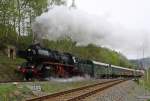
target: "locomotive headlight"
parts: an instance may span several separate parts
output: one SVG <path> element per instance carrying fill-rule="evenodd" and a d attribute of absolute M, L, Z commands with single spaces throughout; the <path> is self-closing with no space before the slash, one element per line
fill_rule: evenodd
<path fill-rule="evenodd" d="M 28 49 L 28 51 L 31 51 L 31 49 Z"/>

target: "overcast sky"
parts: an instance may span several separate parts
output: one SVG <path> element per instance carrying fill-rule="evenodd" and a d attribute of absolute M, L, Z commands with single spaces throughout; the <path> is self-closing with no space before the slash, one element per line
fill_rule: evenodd
<path fill-rule="evenodd" d="M 150 0 L 75 0 L 76 8 L 93 15 L 103 17 L 107 19 L 114 27 L 114 34 L 113 34 L 115 38 L 112 38 L 112 41 L 114 41 L 114 43 L 108 42 L 108 45 L 111 48 L 121 52 L 126 56 L 131 59 L 136 58 L 142 58 L 143 56 L 143 49 L 144 51 L 144 57 L 150 56 L 150 44 L 149 46 L 150 40 L 150 15 Z M 105 44 L 106 45 L 107 47 L 107 44 Z"/>

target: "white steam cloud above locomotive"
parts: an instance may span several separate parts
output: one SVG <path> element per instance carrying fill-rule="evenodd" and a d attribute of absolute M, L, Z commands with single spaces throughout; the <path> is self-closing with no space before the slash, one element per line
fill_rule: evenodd
<path fill-rule="evenodd" d="M 36 18 L 36 20 L 34 24 L 33 25 L 33 30 L 36 34 L 37 32 L 38 37 L 48 38 L 50 40 L 56 40 L 61 39 L 66 37 L 70 37 L 73 41 L 77 42 L 77 45 L 87 45 L 90 43 L 97 44 L 99 45 L 104 38 L 107 33 L 111 33 L 110 32 L 111 25 L 107 22 L 105 18 L 101 18 L 93 16 L 94 15 L 89 15 L 86 13 L 73 8 L 69 8 L 64 6 L 56 6 L 52 9 L 49 9 L 49 11 Z"/>
<path fill-rule="evenodd" d="M 119 51 L 124 54 L 129 58 L 137 58 L 136 55 L 138 54 L 142 54 L 141 49 L 145 47 L 145 51 L 150 51 L 150 47 L 146 44 L 144 43 L 148 43 L 150 38 L 147 32 L 145 32 L 137 30 L 127 29 L 123 27 L 119 24 L 113 23 L 105 16 L 100 16 L 89 14 L 80 10 L 63 6 L 55 6 L 35 19 L 35 21 L 33 25 L 33 30 L 37 35 L 40 38 L 47 38 L 50 40 L 58 40 L 66 37 L 70 37 L 73 41 L 77 42 L 77 45 L 87 45 L 90 43 L 92 43 L 99 46 L 104 46 Z M 149 52 L 146 52 L 145 56 L 150 54 L 147 53 Z"/>

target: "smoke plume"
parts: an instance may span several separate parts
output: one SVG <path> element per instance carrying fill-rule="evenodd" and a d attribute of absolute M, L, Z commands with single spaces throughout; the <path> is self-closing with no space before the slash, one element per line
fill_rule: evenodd
<path fill-rule="evenodd" d="M 141 54 L 141 49 L 144 48 L 148 51 L 150 50 L 150 46 L 143 46 L 144 43 L 145 45 L 150 41 L 146 42 L 147 38 L 150 39 L 150 36 L 143 32 L 144 31 L 134 30 L 130 30 L 122 27 L 118 24 L 112 24 L 107 17 L 98 16 L 89 14 L 81 11 L 77 9 L 70 8 L 63 6 L 55 6 L 44 13 L 36 18 L 32 28 L 37 37 L 42 38 L 46 38 L 50 40 L 54 40 L 54 41 L 68 37 L 69 37 L 79 45 L 87 45 L 90 43 L 100 46 L 103 46 L 120 51 L 130 58 L 137 58 L 136 54 Z M 149 52 L 145 52 L 147 56 L 148 54 L 149 56 Z M 139 51 L 139 53 L 136 52 Z M 145 37 L 142 36 L 147 36 Z"/>
<path fill-rule="evenodd" d="M 40 16 L 36 18 L 35 22 L 33 25 L 33 30 L 37 35 L 40 38 L 47 38 L 50 40 L 57 40 L 62 39 L 66 37 L 70 37 L 72 40 L 73 41 L 77 42 L 77 45 L 86 45 L 90 43 L 96 44 L 100 44 L 99 42 L 104 39 L 107 33 L 110 33 L 111 27 L 111 26 L 106 19 L 87 14 L 76 9 L 70 8 L 68 8 L 64 6 L 56 6 L 52 9 L 49 9 L 49 11 L 44 13 Z"/>

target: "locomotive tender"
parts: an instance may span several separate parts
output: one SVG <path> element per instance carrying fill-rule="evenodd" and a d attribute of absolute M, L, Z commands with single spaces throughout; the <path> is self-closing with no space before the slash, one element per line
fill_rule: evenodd
<path fill-rule="evenodd" d="M 40 78 L 59 77 L 67 77 L 76 76 L 78 75 L 83 76 L 88 75 L 95 78 L 105 78 L 124 77 L 140 77 L 142 76 L 144 72 L 140 70 L 131 69 L 113 65 L 99 62 L 90 60 L 81 59 L 69 53 L 61 53 L 57 51 L 52 50 L 41 47 L 40 44 L 36 44 L 29 46 L 26 50 L 20 51 L 18 51 L 18 55 L 23 58 L 27 60 L 27 62 L 23 63 L 18 69 L 20 73 L 22 73 L 24 77 L 28 80 L 31 78 Z"/>

